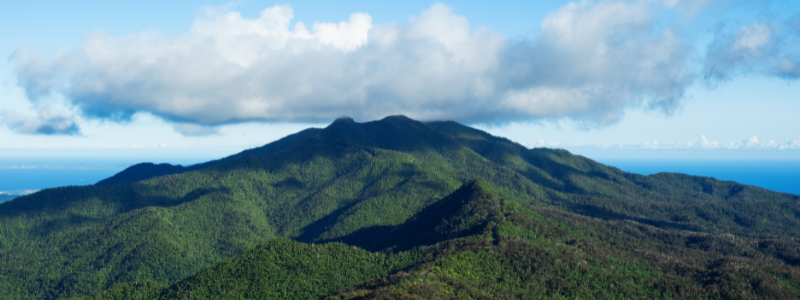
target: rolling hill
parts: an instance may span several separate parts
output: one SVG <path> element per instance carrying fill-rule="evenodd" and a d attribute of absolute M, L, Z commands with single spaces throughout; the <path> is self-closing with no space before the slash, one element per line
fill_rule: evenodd
<path fill-rule="evenodd" d="M 101 299 L 328 298 L 332 299 L 497 298 L 797 298 L 800 292 L 800 197 L 727 181 L 669 173 L 646 176 L 624 172 L 563 150 L 540 148 L 532 149 L 454 122 L 418 122 L 399 115 L 361 124 L 342 117 L 323 129 L 308 129 L 275 142 L 219 160 L 192 166 L 139 164 L 93 186 L 48 189 L 0 204 L 0 288 L 3 299 L 48 299 L 82 297 Z"/>

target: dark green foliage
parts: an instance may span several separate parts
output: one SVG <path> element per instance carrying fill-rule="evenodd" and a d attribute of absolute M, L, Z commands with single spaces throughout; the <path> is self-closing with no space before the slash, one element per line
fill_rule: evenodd
<path fill-rule="evenodd" d="M 150 279 L 146 279 L 135 282 L 126 282 L 112 285 L 109 289 L 97 294 L 80 298 L 83 300 L 115 300 L 156 299 L 161 292 L 167 287 L 165 284 L 154 281 Z"/>
<path fill-rule="evenodd" d="M 396 251 L 405 251 L 418 246 L 431 245 L 451 239 L 470 236 L 484 232 L 489 224 L 497 221 L 499 210 L 499 200 L 487 181 L 478 179 L 469 181 L 456 191 L 444 198 L 428 206 L 402 224 L 388 231 L 382 236 L 365 236 L 359 231 L 340 239 L 350 244 L 374 250 L 389 249 Z M 369 232 L 369 228 L 360 231 Z"/>
<path fill-rule="evenodd" d="M 540 209 L 522 206 L 510 201 L 503 201 L 500 222 L 489 226 L 493 239 L 479 238 L 446 241 L 426 249 L 429 259 L 406 271 L 374 279 L 366 283 L 341 290 L 327 299 L 540 299 L 610 299 L 614 298 L 643 299 L 789 299 L 800 296 L 797 281 L 800 277 L 798 270 L 776 262 L 768 256 L 738 252 L 732 255 L 724 255 L 711 249 L 697 250 L 671 246 L 668 242 L 675 239 L 690 240 L 696 233 L 667 231 L 634 223 L 628 224 L 591 219 L 549 209 Z"/>
<path fill-rule="evenodd" d="M 328 295 L 349 282 L 357 284 L 334 293 L 327 299 L 515 299 L 519 298 L 590 299 L 626 298 L 633 299 L 734 299 L 765 298 L 785 299 L 797 297 L 799 272 L 775 261 L 768 255 L 750 253 L 752 242 L 660 229 L 636 223 L 626 224 L 587 218 L 557 210 L 533 207 L 499 199 L 486 182 L 478 180 L 469 182 L 450 195 L 431 205 L 393 230 L 389 240 L 411 238 L 403 242 L 415 250 L 398 253 L 373 253 L 336 243 L 315 246 L 277 239 L 258 247 L 160 292 L 159 299 L 276 298 L 310 298 Z M 708 245 L 700 249 L 672 246 L 677 241 L 696 241 L 699 236 Z M 330 254 L 319 258 L 313 254 L 322 252 Z M 347 274 L 343 276 L 324 276 L 330 274 Z M 392 274 L 388 270 L 402 270 Z"/>
<path fill-rule="evenodd" d="M 139 295 L 184 296 L 169 291 L 206 291 L 192 296 L 235 295 L 258 298 L 276 283 L 258 276 L 268 271 L 285 281 L 297 281 L 293 295 L 319 297 L 350 284 L 340 296 L 398 296 L 498 298 L 603 298 L 612 297 L 647 298 L 784 298 L 797 296 L 800 226 L 800 197 L 735 183 L 678 174 L 637 175 L 620 171 L 563 150 L 526 147 L 453 122 L 422 123 L 398 116 L 364 124 L 341 118 L 324 129 L 309 129 L 276 142 L 220 160 L 186 168 L 170 168 L 165 176 L 153 169 L 132 170 L 98 186 L 49 189 L 0 204 L 0 290 L 2 299 L 47 299 L 93 295 L 109 298 Z M 328 264 L 318 268 L 302 258 L 316 251 L 329 251 L 347 262 L 367 257 L 404 258 L 394 266 L 369 260 L 362 266 Z M 315 279 L 344 273 L 330 288 L 314 287 Z M 334 243 L 318 249 L 301 243 L 325 243 L 334 241 L 384 253 L 376 254 Z M 254 286 L 239 285 L 237 281 L 265 283 Z M 364 277 L 350 271 L 361 270 Z"/>
<path fill-rule="evenodd" d="M 369 252 L 339 243 L 330 243 L 322 245 L 314 245 L 299 243 L 283 238 L 277 238 L 237 256 L 176 284 L 162 292 L 158 297 L 152 297 L 147 299 L 309 299 L 327 295 L 343 287 L 364 282 L 407 267 L 419 260 L 417 256 L 410 254 L 394 254 L 390 255 Z"/>

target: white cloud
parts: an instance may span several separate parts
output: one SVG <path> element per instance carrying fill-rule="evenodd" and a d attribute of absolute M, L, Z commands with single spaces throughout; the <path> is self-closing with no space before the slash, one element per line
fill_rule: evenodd
<path fill-rule="evenodd" d="M 738 142 L 731 142 L 724 145 L 725 148 L 732 149 L 790 149 L 793 144 L 793 141 L 789 141 L 783 144 L 779 144 L 773 140 L 766 141 L 766 142 L 761 141 L 755 136 L 751 137 Z"/>
<path fill-rule="evenodd" d="M 542 23 L 540 35 L 537 39 L 511 47 L 509 56 L 513 57 L 502 67 L 517 76 L 512 79 L 513 88 L 506 91 L 503 103 L 527 116 L 548 117 L 569 117 L 596 124 L 611 124 L 620 119 L 624 108 L 646 102 L 648 106 L 660 109 L 668 113 L 677 108 L 687 86 L 693 82 L 693 76 L 687 67 L 687 49 L 670 29 L 653 32 L 653 1 L 626 2 L 620 1 L 590 2 L 583 1 L 570 3 L 548 16 Z"/>
<path fill-rule="evenodd" d="M 784 150 L 789 149 L 800 149 L 800 138 L 799 136 L 797 140 L 790 140 L 778 146 L 778 149 Z"/>
<path fill-rule="evenodd" d="M 705 135 L 701 135 L 696 142 L 690 142 L 692 141 L 669 143 L 663 143 L 657 146 L 662 149 L 714 149 L 719 148 L 719 143 L 713 140 L 709 140 Z M 644 148 L 648 148 L 646 146 L 650 144 L 646 142 Z"/>
<path fill-rule="evenodd" d="M 764 148 L 773 149 L 777 148 L 779 147 L 778 143 L 773 140 L 769 140 L 769 141 L 764 143 L 763 146 Z"/>
<path fill-rule="evenodd" d="M 759 142 L 758 138 L 755 136 L 753 136 L 748 139 L 742 141 L 745 147 L 754 147 L 760 145 Z"/>
<path fill-rule="evenodd" d="M 714 0 L 666 0 L 662 2 L 665 6 L 673 8 L 688 14 L 689 15 L 693 15 L 700 11 L 703 8 L 710 4 Z"/>
<path fill-rule="evenodd" d="M 754 136 L 736 142 L 720 143 L 714 140 L 710 140 L 704 135 L 700 135 L 699 139 L 695 142 L 688 141 L 682 142 L 659 142 L 656 140 L 649 142 L 617 145 L 621 149 L 681 149 L 691 150 L 706 149 L 717 149 L 721 148 L 731 150 L 781 150 L 800 149 L 800 138 L 782 143 L 779 143 L 773 140 L 763 141 Z M 608 148 L 616 145 L 606 142 L 605 143 L 589 144 L 578 143 L 570 146 L 574 146 L 604 148 Z"/>
<path fill-rule="evenodd" d="M 15 195 L 19 196 L 28 195 L 40 191 L 38 190 L 12 190 L 8 191 L 0 191 L 0 195 Z"/>
<path fill-rule="evenodd" d="M 740 28 L 734 42 L 733 49 L 734 51 L 738 50 L 753 51 L 760 49 L 768 43 L 770 39 L 771 31 L 769 27 L 761 23 L 756 23 L 751 25 Z"/>
<path fill-rule="evenodd" d="M 769 44 L 772 31 L 766 24 L 760 23 L 741 26 L 735 34 L 718 34 L 709 46 L 706 56 L 704 70 L 706 79 L 711 80 L 723 80 L 732 77 L 737 71 L 754 69 L 756 64 L 759 64 L 764 57 L 771 57 L 766 52 L 770 50 Z"/>
<path fill-rule="evenodd" d="M 706 149 L 715 149 L 719 147 L 719 143 L 716 141 L 710 141 L 707 139 L 705 135 L 701 135 L 699 139 L 696 144 L 698 147 Z"/>
<path fill-rule="evenodd" d="M 188 34 L 168 37 L 152 31 L 118 38 L 99 31 L 88 34 L 81 51 L 44 58 L 27 49 L 20 49 L 12 58 L 20 82 L 31 100 L 53 93 L 64 96 L 87 117 L 126 121 L 137 113 L 149 113 L 179 124 L 174 127 L 183 134 L 214 133 L 195 129 L 224 124 L 251 121 L 327 121 L 345 114 L 364 121 L 392 114 L 405 114 L 416 119 L 453 119 L 465 122 L 502 122 L 512 120 L 574 119 L 588 127 L 608 125 L 618 121 L 626 108 L 644 106 L 669 113 L 678 107 L 694 77 L 688 67 L 688 49 L 673 30 L 655 25 L 659 11 L 701 5 L 705 1 L 572 1 L 542 21 L 540 35 L 533 40 L 512 41 L 484 27 L 472 28 L 465 17 L 454 14 L 450 7 L 437 3 L 405 24 L 373 24 L 370 15 L 354 12 L 346 21 L 335 23 L 293 23 L 292 7 L 282 4 L 264 10 L 257 18 L 248 19 L 235 12 L 209 10 L 210 14 L 195 21 Z"/>
<path fill-rule="evenodd" d="M 787 22 L 769 24 L 761 22 L 757 22 L 739 27 L 735 33 L 723 30 L 717 34 L 707 50 L 704 69 L 705 77 L 711 84 L 717 81 L 730 79 L 740 73 L 755 72 L 790 79 L 800 78 L 800 55 L 797 54 L 800 49 L 800 30 L 796 29 L 800 21 L 800 14 Z"/>
<path fill-rule="evenodd" d="M 647 142 L 643 145 L 640 147 L 643 149 L 657 149 L 661 148 L 657 140 L 652 141 L 654 142 Z"/>
<path fill-rule="evenodd" d="M 59 135 L 80 135 L 80 130 L 74 119 L 74 115 L 66 111 L 44 105 L 38 107 L 35 115 L 28 115 L 10 111 L 0 111 L 0 124 L 3 124 L 15 132 L 26 134 Z"/>
<path fill-rule="evenodd" d="M 207 17 L 196 20 L 189 35 L 172 40 L 166 39 L 160 42 L 188 50 L 210 45 L 219 57 L 230 62 L 234 62 L 245 68 L 258 61 L 270 58 L 270 50 L 306 51 L 310 49 L 317 50 L 324 48 L 333 48 L 347 53 L 367 44 L 368 33 L 372 26 L 371 17 L 363 13 L 351 14 L 348 21 L 336 23 L 314 23 L 310 32 L 304 22 L 297 22 L 292 30 L 289 29 L 294 14 L 290 5 L 277 5 L 261 12 L 258 18 L 252 19 L 243 18 L 239 12 L 224 12 L 210 11 Z M 153 55 L 162 56 L 167 53 L 153 51 Z M 143 47 L 148 46 L 146 42 L 136 46 Z M 97 47 L 101 49 L 105 46 L 101 44 Z"/>
<path fill-rule="evenodd" d="M 179 133 L 185 136 L 202 136 L 219 135 L 220 133 L 218 129 L 214 127 L 200 125 L 188 123 L 177 123 L 173 124 L 173 128 Z"/>

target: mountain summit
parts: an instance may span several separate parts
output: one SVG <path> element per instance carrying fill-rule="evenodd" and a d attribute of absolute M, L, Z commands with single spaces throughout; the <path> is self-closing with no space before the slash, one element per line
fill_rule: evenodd
<path fill-rule="evenodd" d="M 798 196 L 711 178 L 665 173 L 646 176 L 624 172 L 560 149 L 526 148 L 511 141 L 453 122 L 419 122 L 400 115 L 362 123 L 342 117 L 327 127 L 307 129 L 274 142 L 217 160 L 192 166 L 138 164 L 92 186 L 48 189 L 0 204 L 0 290 L 7 291 L 1 298 L 50 299 L 77 297 L 118 299 L 321 298 L 341 299 L 430 298 L 791 298 L 800 296 L 800 204 Z"/>

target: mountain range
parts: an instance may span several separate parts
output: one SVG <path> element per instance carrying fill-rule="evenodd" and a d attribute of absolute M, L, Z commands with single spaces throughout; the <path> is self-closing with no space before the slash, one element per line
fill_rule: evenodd
<path fill-rule="evenodd" d="M 661 173 L 648 176 L 629 173 L 559 149 L 529 148 L 452 121 L 420 122 L 398 115 L 376 121 L 361 123 L 342 117 L 325 128 L 307 129 L 274 142 L 218 160 L 191 166 L 138 164 L 92 186 L 50 188 L 0 204 L 0 299 L 480 299 L 525 298 L 582 299 L 632 298 L 663 299 L 787 299 L 800 297 L 800 196 L 780 193 L 739 183 L 673 173 Z"/>

